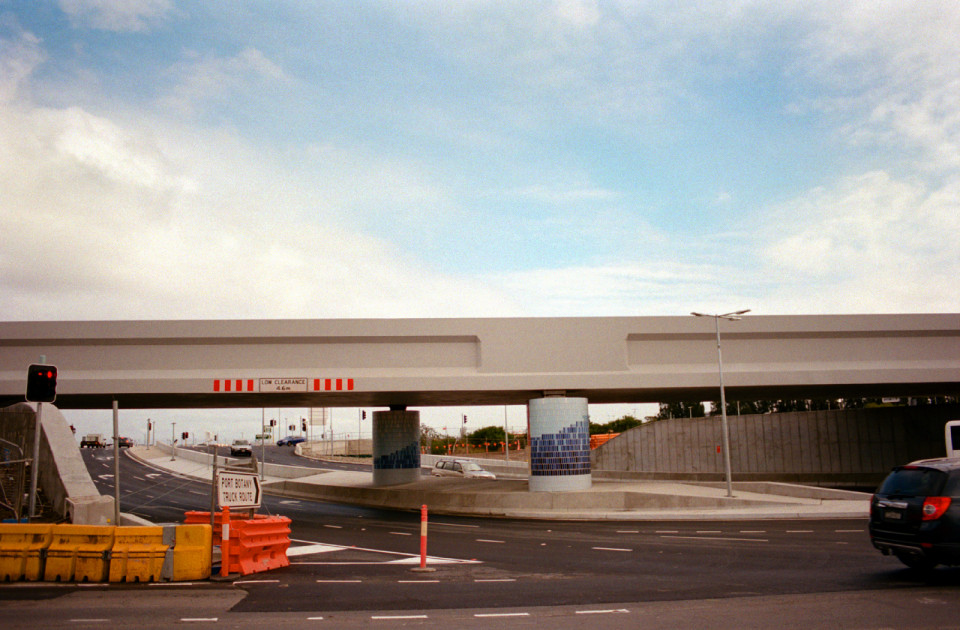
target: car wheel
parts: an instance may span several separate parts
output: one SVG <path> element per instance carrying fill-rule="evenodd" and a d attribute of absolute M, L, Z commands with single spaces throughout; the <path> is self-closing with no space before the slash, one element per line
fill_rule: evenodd
<path fill-rule="evenodd" d="M 895 553 L 896 556 L 903 564 L 912 569 L 920 571 L 929 571 L 936 567 L 938 563 L 925 556 L 916 554 L 902 553 Z"/>

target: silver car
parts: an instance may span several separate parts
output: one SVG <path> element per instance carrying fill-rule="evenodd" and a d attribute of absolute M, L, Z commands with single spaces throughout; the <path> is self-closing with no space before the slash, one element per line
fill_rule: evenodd
<path fill-rule="evenodd" d="M 438 460 L 431 472 L 432 476 L 449 476 L 469 478 L 496 479 L 495 475 L 485 470 L 475 462 L 465 460 L 445 459 Z"/>
<path fill-rule="evenodd" d="M 233 441 L 230 448 L 231 456 L 252 456 L 252 450 L 249 442 L 244 439 L 238 439 Z"/>

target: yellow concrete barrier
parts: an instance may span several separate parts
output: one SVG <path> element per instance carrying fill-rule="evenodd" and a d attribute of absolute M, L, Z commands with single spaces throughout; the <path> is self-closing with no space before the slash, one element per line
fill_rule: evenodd
<path fill-rule="evenodd" d="M 212 531 L 210 525 L 197 525 L 176 525 L 175 542 L 173 548 L 173 568 L 172 581 L 184 581 L 206 579 L 210 577 L 212 569 Z"/>
<path fill-rule="evenodd" d="M 168 545 L 163 544 L 163 526 L 130 526 L 116 528 L 110 554 L 108 578 L 110 582 L 147 582 L 160 580 L 163 564 Z"/>
<path fill-rule="evenodd" d="M 44 581 L 59 581 L 98 582 L 107 581 L 109 564 L 108 553 L 112 547 L 116 527 L 110 526 L 64 525 L 53 525 L 53 539 L 48 549 L 44 577 Z"/>
<path fill-rule="evenodd" d="M 1 524 L 0 529 L 0 581 L 18 581 L 22 580 L 39 581 L 43 573 L 43 552 L 51 545 L 53 525 L 49 524 Z"/>

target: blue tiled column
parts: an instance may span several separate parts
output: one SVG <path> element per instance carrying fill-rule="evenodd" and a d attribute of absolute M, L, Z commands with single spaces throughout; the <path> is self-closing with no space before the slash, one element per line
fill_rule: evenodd
<path fill-rule="evenodd" d="M 374 411 L 372 420 L 373 438 L 373 485 L 378 486 L 394 485 L 420 480 L 419 411 Z"/>
<path fill-rule="evenodd" d="M 586 398 L 549 397 L 529 400 L 530 438 L 530 450 L 531 454 L 529 484 L 529 491 L 565 491 L 589 489 L 591 484 L 589 425 L 588 402 Z"/>

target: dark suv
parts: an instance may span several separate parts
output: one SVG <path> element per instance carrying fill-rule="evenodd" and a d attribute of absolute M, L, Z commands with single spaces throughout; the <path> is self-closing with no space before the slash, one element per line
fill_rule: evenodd
<path fill-rule="evenodd" d="M 885 555 L 893 554 L 907 566 L 918 569 L 931 569 L 939 564 L 960 565 L 960 459 L 943 458 L 919 461 L 894 468 L 878 489 L 871 502 L 869 531 L 873 545 Z"/>

